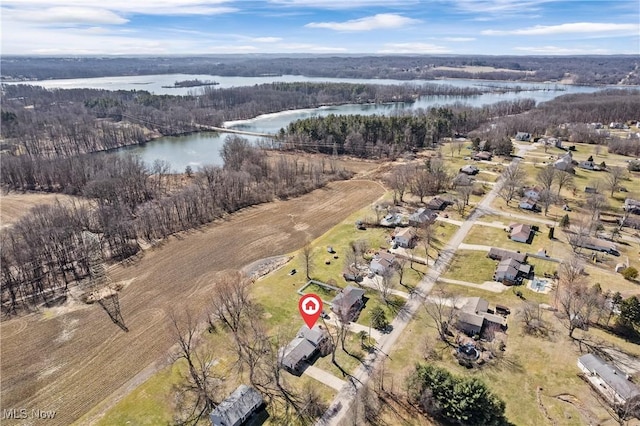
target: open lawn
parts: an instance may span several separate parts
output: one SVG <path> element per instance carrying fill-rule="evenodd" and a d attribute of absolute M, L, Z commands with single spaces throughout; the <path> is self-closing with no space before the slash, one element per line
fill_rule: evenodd
<path fill-rule="evenodd" d="M 174 342 L 169 324 L 168 313 L 190 310 L 195 313 L 204 313 L 215 272 L 226 269 L 237 269 L 256 260 L 293 251 L 301 247 L 305 241 L 321 235 L 354 212 L 376 200 L 384 192 L 379 184 L 369 181 L 352 180 L 332 183 L 324 188 L 294 199 L 270 203 L 246 209 L 218 222 L 172 238 L 129 262 L 112 267 L 109 271 L 112 281 L 130 283 L 120 292 L 119 301 L 122 315 L 129 332 L 125 333 L 112 322 L 100 306 L 71 302 L 60 308 L 49 309 L 1 323 L 1 395 L 4 406 L 55 410 L 58 414 L 52 424 L 69 424 L 81 417 L 106 398 L 116 399 L 132 390 L 160 368 Z M 296 290 L 307 280 L 300 280 L 289 291 L 278 295 L 285 308 L 277 314 L 283 317 L 297 309 Z M 83 418 L 84 423 L 94 423 L 103 411 L 96 411 Z M 42 350 L 43 342 L 47 342 L 46 352 Z M 107 409 L 111 406 L 107 402 L 102 408 Z"/>
<path fill-rule="evenodd" d="M 455 255 L 447 271 L 442 277 L 447 278 L 481 284 L 486 281 L 491 281 L 494 273 L 497 262 L 487 257 L 487 252 L 482 251 L 464 250 L 458 250 Z"/>
<path fill-rule="evenodd" d="M 489 388 L 505 401 L 507 418 L 513 423 L 519 425 L 538 425 L 551 423 L 567 425 L 599 424 L 612 426 L 616 424 L 593 395 L 588 385 L 578 377 L 577 358 L 582 354 L 578 344 L 568 338 L 566 331 L 550 312 L 545 312 L 544 317 L 554 331 L 549 338 L 536 338 L 523 334 L 520 324 L 515 315 L 520 301 L 511 294 L 482 294 L 491 305 L 498 303 L 510 306 L 512 313 L 508 318 L 506 349 L 502 358 L 492 360 L 482 367 L 469 370 L 459 365 L 452 355 L 452 349 L 439 341 L 431 319 L 422 311 L 411 321 L 406 332 L 402 336 L 391 354 L 385 369 L 387 373 L 386 384 L 393 377 L 393 391 L 404 397 L 404 379 L 413 369 L 414 363 L 427 361 L 448 369 L 456 374 L 474 376 L 483 380 Z M 546 417 L 538 403 L 538 392 L 550 419 Z M 558 397 L 569 397 L 574 403 L 566 403 Z M 617 343 L 615 338 L 606 337 L 605 342 Z M 457 291 L 461 287 L 447 286 L 448 290 Z M 473 289 L 464 289 L 472 291 L 460 295 L 472 295 Z"/>

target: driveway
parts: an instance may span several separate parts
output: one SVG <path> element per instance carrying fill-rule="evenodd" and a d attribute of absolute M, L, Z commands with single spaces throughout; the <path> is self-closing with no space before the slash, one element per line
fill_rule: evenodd
<path fill-rule="evenodd" d="M 314 366 L 310 365 L 304 370 L 303 374 L 308 376 L 326 385 L 327 386 L 339 391 L 341 389 L 348 383 L 341 379 L 326 371 Z"/>

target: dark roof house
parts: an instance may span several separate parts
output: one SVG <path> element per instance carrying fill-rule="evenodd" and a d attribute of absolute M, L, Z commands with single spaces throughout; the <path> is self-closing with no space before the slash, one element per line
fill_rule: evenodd
<path fill-rule="evenodd" d="M 209 415 L 210 421 L 213 426 L 239 426 L 244 424 L 264 405 L 264 401 L 258 391 L 252 387 L 243 384 L 238 387 L 230 396 L 216 407 Z"/>
<path fill-rule="evenodd" d="M 310 329 L 304 324 L 299 330 L 295 338 L 286 346 L 280 349 L 280 365 L 293 374 L 298 375 L 302 373 L 306 364 L 313 359 L 316 354 L 326 355 L 328 352 L 329 339 L 325 329 L 321 325 L 316 325 Z"/>
<path fill-rule="evenodd" d="M 430 200 L 430 201 L 426 203 L 427 208 L 431 209 L 432 210 L 443 210 L 448 206 L 449 202 L 439 197 L 435 197 Z"/>
<path fill-rule="evenodd" d="M 339 317 L 341 321 L 353 321 L 357 316 L 364 305 L 364 298 L 365 290 L 349 285 L 340 292 L 331 302 L 331 308 Z"/>
<path fill-rule="evenodd" d="M 526 262 L 527 256 L 525 253 L 520 253 L 504 249 L 492 247 L 488 253 L 488 257 L 495 260 L 501 260 L 505 258 L 512 258 L 516 260 L 521 263 Z"/>
<path fill-rule="evenodd" d="M 494 281 L 502 282 L 506 284 L 513 284 L 517 282 L 520 277 L 529 275 L 531 271 L 531 265 L 520 262 L 512 258 L 504 257 L 499 263 L 493 277 Z"/>
<path fill-rule="evenodd" d="M 479 297 L 470 297 L 462 308 L 461 308 L 457 318 L 457 327 L 463 331 L 471 335 L 480 334 L 483 327 L 492 324 L 496 324 L 504 329 L 507 325 L 506 318 L 499 315 L 495 315 L 489 312 L 489 304 L 487 300 Z"/>
<path fill-rule="evenodd" d="M 623 209 L 627 212 L 634 214 L 640 214 L 640 201 L 629 198 L 626 198 L 625 200 Z"/>
<path fill-rule="evenodd" d="M 529 141 L 531 138 L 531 134 L 526 132 L 517 132 L 515 139 L 518 141 Z"/>
<path fill-rule="evenodd" d="M 615 405 L 620 404 L 624 404 L 631 398 L 640 396 L 640 388 L 629 380 L 627 375 L 615 366 L 605 362 L 599 357 L 593 354 L 587 354 L 578 358 L 577 365 L 583 372 L 596 390 L 602 394 L 605 398 Z"/>

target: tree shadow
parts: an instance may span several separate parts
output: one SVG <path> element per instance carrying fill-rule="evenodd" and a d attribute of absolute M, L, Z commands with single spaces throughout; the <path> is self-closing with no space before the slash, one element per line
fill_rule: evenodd
<path fill-rule="evenodd" d="M 119 297 L 117 293 L 113 294 L 98 300 L 98 304 L 106 311 L 112 321 L 113 322 L 120 327 L 123 331 L 128 332 L 129 330 L 125 324 L 123 317 L 121 313 L 119 302 Z"/>

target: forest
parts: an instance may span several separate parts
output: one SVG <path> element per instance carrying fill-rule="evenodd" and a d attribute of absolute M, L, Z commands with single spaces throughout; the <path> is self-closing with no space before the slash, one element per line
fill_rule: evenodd
<path fill-rule="evenodd" d="M 273 55 L 217 55 L 213 56 L 170 57 L 76 57 L 72 58 L 4 56 L 0 59 L 3 77 L 8 80 L 26 80 L 162 74 L 179 73 L 230 76 L 297 75 L 316 77 L 367 78 L 385 78 L 406 80 L 444 78 L 478 78 L 496 80 L 531 81 L 535 82 L 558 81 L 568 76 L 573 78 L 575 84 L 640 84 L 640 75 L 635 68 L 639 60 L 635 55 L 554 57 L 534 56 L 433 56 L 429 55 L 385 56 L 292 55 L 285 57 Z M 492 67 L 499 70 L 484 72 L 466 72 L 461 66 Z M 457 70 L 437 67 L 461 68 Z"/>
<path fill-rule="evenodd" d="M 330 160 L 303 160 L 286 156 L 274 156 L 267 158 L 261 150 L 240 137 L 228 137 L 222 149 L 223 167 L 206 166 L 178 181 L 169 172 L 169 164 L 159 161 L 149 166 L 138 158 L 101 154 L 84 155 L 61 159 L 51 159 L 29 156 L 3 157 L 2 177 L 5 188 L 19 190 L 42 190 L 80 195 L 82 202 L 38 206 L 19 221 L 1 233 L 2 247 L 0 254 L 2 313 L 9 313 L 50 300 L 66 292 L 70 283 L 91 280 L 90 256 L 92 241 L 99 240 L 99 255 L 102 261 L 127 259 L 141 250 L 141 243 L 153 244 L 175 233 L 195 228 L 248 206 L 302 194 L 324 185 L 331 180 L 350 178 L 350 173 L 339 168 Z"/>
<path fill-rule="evenodd" d="M 220 126 L 224 121 L 253 118 L 257 115 L 291 109 L 317 107 L 323 105 L 351 103 L 411 102 L 422 95 L 474 96 L 483 92 L 476 88 L 461 88 L 448 85 L 385 85 L 306 83 L 274 83 L 245 87 L 222 89 L 207 86 L 200 90 L 201 96 L 154 95 L 144 91 L 113 91 L 90 89 L 48 90 L 37 86 L 23 85 L 3 85 L 3 95 L 0 136 L 6 140 L 3 149 L 15 154 L 50 157 L 64 157 L 85 153 L 107 150 L 148 141 L 156 137 L 189 133 L 201 130 L 197 125 Z"/>

